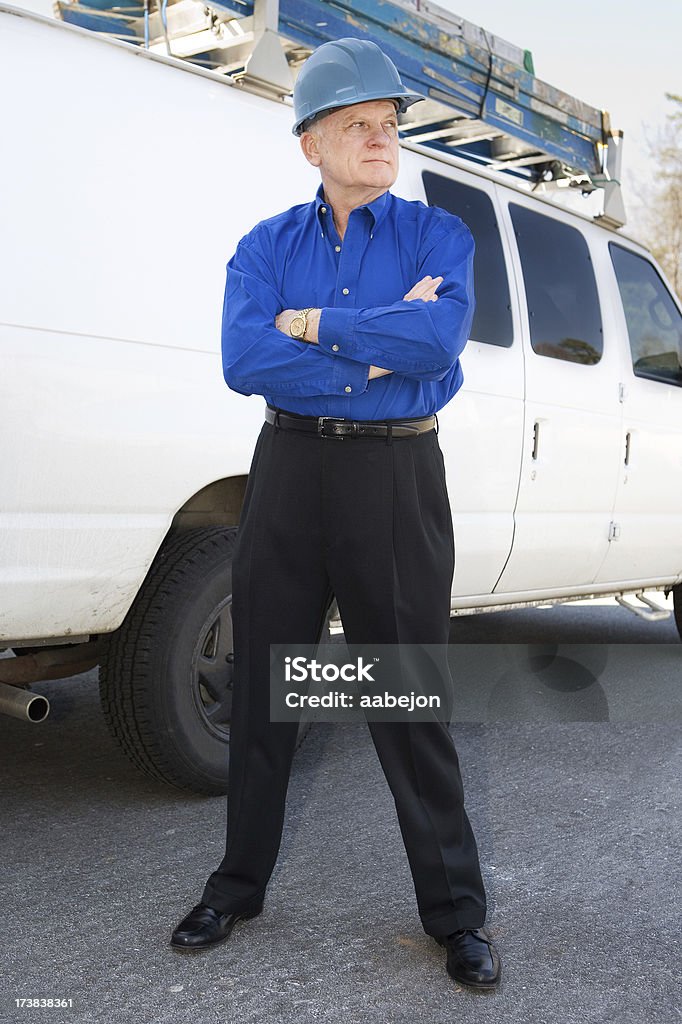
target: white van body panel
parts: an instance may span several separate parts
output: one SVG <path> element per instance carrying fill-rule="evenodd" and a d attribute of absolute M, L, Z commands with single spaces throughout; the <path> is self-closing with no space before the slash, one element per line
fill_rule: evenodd
<path fill-rule="evenodd" d="M 672 568 L 682 574 L 682 388 L 638 376 L 634 372 L 629 347 L 626 340 L 620 347 L 623 394 L 623 423 L 617 487 L 612 518 L 618 529 L 619 537 L 611 544 L 595 578 L 595 584 L 612 579 L 631 580 L 663 574 Z M 603 305 L 611 305 L 619 339 L 628 339 L 627 327 L 622 303 L 618 301 L 618 285 L 609 251 L 609 241 L 617 242 L 619 246 L 651 261 L 650 253 L 631 242 L 617 238 L 603 240 L 604 262 L 601 275 Z M 661 270 L 657 268 L 663 283 L 674 300 L 675 295 Z M 682 361 L 682 336 L 678 358 Z"/>
<path fill-rule="evenodd" d="M 110 633 L 121 624 L 179 508 L 214 481 L 245 477 L 262 420 L 263 400 L 230 392 L 221 375 L 220 328 L 225 266 L 238 241 L 258 220 L 313 197 L 319 181 L 291 132 L 291 106 L 238 89 L 219 75 L 26 12 L 0 7 L 0 91 L 16 100 L 4 105 L 3 132 L 10 156 L 0 163 L 0 194 L 3 198 L 0 259 L 0 431 L 3 467 L 0 509 L 0 641 Z M 670 583 L 682 578 L 681 389 L 634 378 L 607 249 L 609 239 L 623 237 L 499 183 L 497 176 L 403 146 L 396 195 L 425 200 L 421 171 L 427 167 L 486 190 L 495 204 L 510 281 L 514 344 L 508 349 L 471 341 L 462 356 L 464 386 L 439 417 L 457 540 L 453 608 L 466 609 L 548 599 Z M 507 208 L 511 199 L 580 227 L 590 247 L 601 291 L 605 354 L 600 363 L 590 367 L 539 357 L 530 348 L 523 282 Z M 632 538 L 622 555 L 608 539 L 609 521 L 615 516 Z M 620 469 L 626 431 L 633 435 L 633 461 L 626 475 Z M 539 458 L 531 462 L 534 422 L 540 422 Z M 628 386 L 626 403 L 619 402 L 618 381 Z"/>
<path fill-rule="evenodd" d="M 262 418 L 262 404 L 228 391 L 221 374 L 220 323 L 226 262 L 242 234 L 254 225 L 253 207 L 242 199 L 243 188 L 254 189 L 259 209 L 269 212 L 309 198 L 317 180 L 303 160 L 295 164 L 297 141 L 288 131 L 288 108 L 242 92 L 237 101 L 227 81 L 186 72 L 187 65 L 138 58 L 136 49 L 47 19 L 0 15 L 0 73 L 2 94 L 22 97 L 4 107 L 4 130 L 15 158 L 0 162 L 0 195 L 13 197 L 2 222 L 2 296 L 0 303 L 2 490 L 0 517 L 0 637 L 15 639 L 108 632 L 120 625 L 179 507 L 209 483 L 229 475 L 246 475 Z"/>
<path fill-rule="evenodd" d="M 461 596 L 483 590 L 492 592 L 511 550 L 514 533 L 514 508 L 519 482 L 524 410 L 524 372 L 519 307 L 512 297 L 514 344 L 507 349 L 470 340 L 461 356 L 464 383 L 452 401 L 439 413 L 439 441 L 444 453 L 456 541 L 456 567 L 452 595 Z M 412 197 L 427 202 L 421 175 L 424 170 L 431 170 L 481 189 L 490 197 L 499 217 L 499 203 L 494 183 L 441 164 L 434 168 L 434 162 L 427 157 L 407 151 L 401 154 L 401 179 L 408 179 Z M 508 243 L 502 238 L 504 253 L 510 277 L 512 269 L 512 256 Z"/>
<path fill-rule="evenodd" d="M 615 496 L 622 426 L 622 410 L 618 390 L 620 360 L 616 326 L 602 313 L 604 352 L 597 364 L 584 364 L 546 357 L 534 351 L 530 342 L 530 327 L 523 279 L 517 259 L 515 263 L 518 292 L 521 298 L 522 342 L 525 354 L 526 417 L 519 493 L 515 511 L 516 528 L 512 555 L 497 586 L 496 593 L 543 590 L 558 583 L 569 586 L 593 579 L 607 552 L 609 515 Z M 537 209 L 532 199 L 501 191 L 505 216 L 505 226 L 512 239 L 514 234 L 509 214 L 510 201 L 575 227 L 571 214 L 559 210 Z M 581 226 L 593 263 L 604 232 L 592 224 Z"/>

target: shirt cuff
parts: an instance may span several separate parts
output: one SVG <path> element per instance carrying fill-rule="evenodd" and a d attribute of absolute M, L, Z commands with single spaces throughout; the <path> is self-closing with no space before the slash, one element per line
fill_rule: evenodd
<path fill-rule="evenodd" d="M 333 380 L 333 394 L 345 395 L 351 397 L 365 392 L 368 386 L 369 364 L 365 364 L 345 358 L 341 358 L 334 363 Z"/>
<path fill-rule="evenodd" d="M 358 310 L 349 308 L 324 307 L 321 311 L 318 327 L 318 346 L 330 355 L 336 355 L 353 359 L 354 339 Z"/>

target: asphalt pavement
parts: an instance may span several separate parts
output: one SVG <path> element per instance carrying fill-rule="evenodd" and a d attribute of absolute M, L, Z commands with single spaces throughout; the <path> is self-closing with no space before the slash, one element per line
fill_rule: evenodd
<path fill-rule="evenodd" d="M 498 991 L 484 994 L 453 983 L 444 970 L 445 953 L 421 928 L 394 807 L 365 725 L 316 723 L 295 757 L 283 843 L 262 916 L 238 925 L 227 944 L 194 956 L 174 952 L 168 945 L 171 930 L 200 897 L 203 883 L 223 855 L 226 800 L 182 793 L 155 783 L 129 764 L 107 732 L 98 704 L 96 672 L 33 686 L 52 701 L 49 719 L 37 726 L 0 716 L 3 807 L 0 1020 L 180 1024 L 351 1022 L 566 1024 L 669 1022 L 680 1019 L 680 811 L 682 647 L 672 620 L 650 624 L 609 603 L 466 616 L 453 621 L 450 641 L 464 650 L 460 683 L 463 713 L 452 725 L 488 895 L 488 926 L 502 957 L 503 977 Z M 71 1008 L 16 1008 L 15 999 L 70 998 Z"/>

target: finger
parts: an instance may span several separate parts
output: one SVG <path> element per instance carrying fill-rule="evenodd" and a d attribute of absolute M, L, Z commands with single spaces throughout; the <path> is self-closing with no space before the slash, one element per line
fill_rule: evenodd
<path fill-rule="evenodd" d="M 442 284 L 443 278 L 441 277 L 439 278 L 433 279 L 430 285 L 427 290 L 423 293 L 422 297 L 431 299 L 431 296 L 435 295 L 438 288 Z"/>
<path fill-rule="evenodd" d="M 416 284 L 413 289 L 418 295 L 422 294 L 433 286 L 433 279 L 429 274 L 418 282 Z"/>
<path fill-rule="evenodd" d="M 412 290 L 419 290 L 428 285 L 433 281 L 431 275 L 427 275 L 420 279 L 412 286 Z"/>
<path fill-rule="evenodd" d="M 442 283 L 444 279 L 441 274 L 434 279 L 431 275 L 427 275 L 414 285 L 410 291 L 403 297 L 405 301 L 410 301 L 421 298 L 424 301 L 431 301 L 436 290 Z"/>
<path fill-rule="evenodd" d="M 434 279 L 431 275 L 427 275 L 414 285 L 408 294 L 404 297 L 409 300 L 417 298 L 425 298 L 433 292 L 443 281 L 443 277 L 439 276 Z"/>
<path fill-rule="evenodd" d="M 409 301 L 417 298 L 421 298 L 426 291 L 431 287 L 432 283 L 431 279 L 429 278 L 416 283 L 405 296 L 405 299 Z"/>

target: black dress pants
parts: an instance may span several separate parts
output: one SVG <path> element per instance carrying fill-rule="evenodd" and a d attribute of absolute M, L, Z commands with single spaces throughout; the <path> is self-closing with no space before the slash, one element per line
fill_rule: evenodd
<path fill-rule="evenodd" d="M 270 644 L 316 644 L 333 595 L 337 598 L 347 644 L 447 644 L 450 625 L 450 594 L 454 563 L 454 538 L 442 456 L 435 430 L 404 438 L 333 438 L 264 424 L 254 452 L 233 560 L 234 681 L 229 770 L 226 856 L 207 881 L 201 900 L 224 913 L 249 909 L 261 903 L 280 847 L 288 783 L 298 723 L 270 721 Z M 486 901 L 475 839 L 466 813 L 457 752 L 445 722 L 368 722 L 377 754 L 394 798 L 424 931 L 435 936 L 485 923 Z"/>

